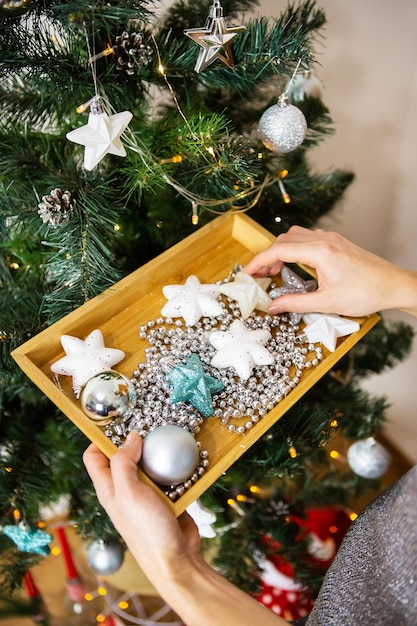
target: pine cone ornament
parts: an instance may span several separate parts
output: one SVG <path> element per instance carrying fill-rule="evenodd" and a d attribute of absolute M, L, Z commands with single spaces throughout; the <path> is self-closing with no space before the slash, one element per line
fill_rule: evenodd
<path fill-rule="evenodd" d="M 116 58 L 116 70 L 123 70 L 129 75 L 133 75 L 138 70 L 145 68 L 150 62 L 153 55 L 153 48 L 147 44 L 143 33 L 139 32 L 135 32 L 128 34 L 125 30 L 121 35 L 116 37 L 115 44 L 113 47 L 113 53 Z"/>
<path fill-rule="evenodd" d="M 75 205 L 75 199 L 72 198 L 71 192 L 56 188 L 50 192 L 50 195 L 46 195 L 42 197 L 42 201 L 38 205 L 38 212 L 44 223 L 49 222 L 51 225 L 56 226 L 68 220 L 71 211 Z"/>

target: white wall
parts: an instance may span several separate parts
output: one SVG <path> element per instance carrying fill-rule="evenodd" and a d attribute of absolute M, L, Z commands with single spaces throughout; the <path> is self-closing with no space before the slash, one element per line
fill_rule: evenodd
<path fill-rule="evenodd" d="M 363 246 L 401 265 L 417 270 L 417 170 L 417 2 L 413 0 L 352 0 L 345 2 L 334 0 L 323 0 L 317 4 L 325 10 L 327 22 L 323 45 L 319 49 L 320 66 L 316 72 L 323 83 L 324 99 L 336 124 L 336 133 L 311 153 L 311 160 L 320 170 L 335 166 L 351 169 L 357 176 L 340 207 L 322 221 L 323 227 L 336 230 Z M 412 356 L 393 370 L 368 381 L 366 386 L 375 393 L 386 395 L 391 404 L 387 436 L 413 461 L 417 460 L 417 422 L 415 376 L 417 369 L 417 341 Z M 259 10 L 262 15 L 277 16 L 286 4 L 270 0 L 261 0 Z M 414 325 L 417 331 L 417 322 L 402 316 Z"/>

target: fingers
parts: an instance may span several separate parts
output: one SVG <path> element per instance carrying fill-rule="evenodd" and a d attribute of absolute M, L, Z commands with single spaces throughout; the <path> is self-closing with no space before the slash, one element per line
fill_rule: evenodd
<path fill-rule="evenodd" d="M 322 292 L 316 291 L 317 292 L 287 294 L 279 297 L 271 302 L 268 308 L 268 313 L 273 315 L 290 312 L 295 313 L 308 313 L 312 312 L 331 313 L 337 313 L 337 303 L 335 308 L 333 305 L 333 300 L 328 298 L 323 298 Z"/>
<path fill-rule="evenodd" d="M 291 228 L 288 232 L 277 237 L 274 243 L 268 248 L 256 255 L 243 269 L 247 274 L 258 276 L 273 275 L 278 274 L 284 263 L 293 263 L 298 262 L 313 266 L 317 250 L 317 245 L 324 231 L 313 231 L 300 227 L 296 226 Z M 306 246 L 307 242 L 312 245 Z"/>
<path fill-rule="evenodd" d="M 97 496 L 100 502 L 104 506 L 114 495 L 113 484 L 109 461 L 105 455 L 93 444 L 91 444 L 84 453 L 83 458 L 84 464 L 96 490 Z"/>

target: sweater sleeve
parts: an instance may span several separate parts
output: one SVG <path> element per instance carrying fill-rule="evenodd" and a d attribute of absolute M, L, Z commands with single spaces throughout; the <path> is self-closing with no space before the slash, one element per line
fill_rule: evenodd
<path fill-rule="evenodd" d="M 357 626 L 362 623 L 368 626 L 379 626 L 383 624 L 399 626 L 416 626 L 417 619 L 417 464 L 395 484 L 366 507 L 351 526 L 325 578 L 314 608 L 307 621 L 305 626 Z"/>

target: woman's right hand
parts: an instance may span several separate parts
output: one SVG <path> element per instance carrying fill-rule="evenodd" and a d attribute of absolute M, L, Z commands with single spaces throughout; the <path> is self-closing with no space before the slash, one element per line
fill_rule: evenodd
<path fill-rule="evenodd" d="M 285 294 L 270 302 L 269 313 L 274 314 L 285 312 L 305 313 L 310 312 L 337 314 L 357 317 L 369 315 L 377 311 L 393 308 L 403 309 L 417 318 L 417 274 L 399 267 L 356 245 L 337 233 L 320 230 L 311 230 L 297 226 L 292 226 L 287 233 L 278 236 L 271 246 L 255 256 L 242 270 L 255 277 L 278 274 L 284 263 L 300 263 L 316 269 L 318 287 L 316 292 Z"/>

